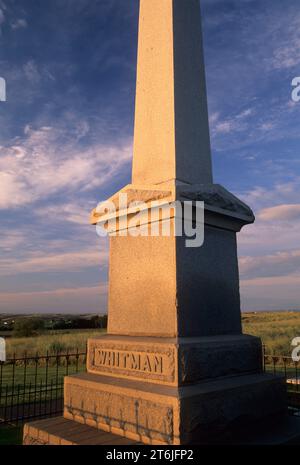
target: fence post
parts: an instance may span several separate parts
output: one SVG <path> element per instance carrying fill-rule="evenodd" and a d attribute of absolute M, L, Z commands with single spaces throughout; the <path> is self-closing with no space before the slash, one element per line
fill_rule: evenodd
<path fill-rule="evenodd" d="M 266 348 L 265 344 L 262 344 L 262 354 L 263 368 L 263 372 L 266 372 L 265 355 L 266 357 Z"/>

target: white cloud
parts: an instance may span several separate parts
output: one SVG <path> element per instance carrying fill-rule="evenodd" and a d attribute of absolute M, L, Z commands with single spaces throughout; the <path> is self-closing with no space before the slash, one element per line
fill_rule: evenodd
<path fill-rule="evenodd" d="M 292 15 L 287 12 L 286 16 L 281 19 L 281 23 L 278 23 L 277 29 L 273 26 L 266 30 L 269 39 L 269 43 L 273 45 L 271 56 L 267 61 L 270 68 L 277 69 L 288 69 L 299 65 L 300 61 L 300 14 L 294 10 Z"/>
<path fill-rule="evenodd" d="M 17 146 L 13 146 L 11 147 L 15 154 L 16 158 L 19 158 L 20 159 L 25 157 L 26 155 L 26 150 L 22 147 Z"/>
<path fill-rule="evenodd" d="M 23 66 L 23 70 L 26 77 L 31 83 L 36 85 L 37 84 L 39 83 L 41 79 L 41 75 L 38 69 L 37 65 L 34 60 L 30 60 Z"/>
<path fill-rule="evenodd" d="M 260 211 L 269 208 L 278 207 L 282 205 L 294 205 L 300 203 L 300 176 L 293 174 L 293 178 L 288 182 L 276 182 L 273 187 L 254 186 L 248 193 L 239 193 L 238 195 L 247 203 L 253 207 L 255 211 Z M 280 171 L 283 169 L 281 165 L 279 165 Z"/>
<path fill-rule="evenodd" d="M 107 259 L 107 250 L 101 250 L 99 246 L 99 250 L 91 249 L 81 250 L 77 252 L 62 252 L 57 254 L 32 252 L 32 254 L 28 253 L 24 258 L 0 257 L 0 275 L 4 276 L 15 275 L 21 273 L 38 273 L 58 271 L 75 271 L 87 269 L 87 268 L 105 266 Z"/>
<path fill-rule="evenodd" d="M 225 122 L 221 122 L 217 124 L 216 123 L 215 129 L 215 133 L 221 134 L 224 133 L 229 133 L 233 131 L 234 129 L 234 125 L 232 121 L 223 121 Z"/>
<path fill-rule="evenodd" d="M 211 113 L 213 114 L 209 115 L 209 121 L 211 125 L 213 125 L 218 121 L 219 117 L 220 116 L 218 112 L 214 112 L 216 113 Z"/>
<path fill-rule="evenodd" d="M 98 286 L 71 288 L 59 288 L 48 291 L 22 292 L 0 293 L 0 312 L 5 313 L 25 313 L 23 312 L 32 313 L 60 312 L 63 313 L 106 313 L 107 309 L 107 285 L 100 282 Z"/>
<path fill-rule="evenodd" d="M 292 250 L 299 247 L 299 239 L 300 221 L 294 222 L 265 221 L 258 219 L 254 224 L 244 228 L 238 236 L 239 251 L 241 256 L 255 256 L 275 253 L 279 251 Z"/>
<path fill-rule="evenodd" d="M 85 226 L 89 225 L 90 216 L 91 212 L 95 207 L 95 202 L 79 202 L 71 202 L 58 204 L 48 205 L 34 210 L 34 214 L 42 218 L 53 221 L 57 223 L 62 222 L 68 222 L 77 224 Z"/>
<path fill-rule="evenodd" d="M 242 119 L 246 118 L 250 116 L 254 113 L 254 110 L 251 108 L 247 108 L 249 109 L 244 110 L 236 116 L 236 119 Z"/>
<path fill-rule="evenodd" d="M 24 130 L 24 138 L 7 147 L 0 147 L 0 209 L 16 207 L 30 203 L 60 192 L 75 192 L 79 189 L 86 190 L 103 185 L 121 172 L 124 167 L 131 159 L 131 144 L 125 143 L 119 146 L 109 146 L 98 144 L 90 146 L 86 149 L 80 150 L 76 144 L 78 140 L 88 129 L 88 124 L 78 122 L 72 129 L 71 133 L 66 135 L 72 140 L 65 140 L 66 136 L 64 129 L 57 129 L 45 126 L 35 130 L 28 125 Z"/>
<path fill-rule="evenodd" d="M 259 128 L 261 131 L 270 131 L 274 129 L 275 125 L 275 123 L 273 122 L 265 122 L 264 124 L 263 122 Z"/>
<path fill-rule="evenodd" d="M 256 222 L 252 225 L 245 227 L 239 235 L 239 247 L 242 255 L 256 256 L 259 254 L 267 254 L 289 250 L 297 249 L 299 245 L 300 218 L 299 211 L 300 199 L 299 180 L 296 176 L 293 181 L 285 184 L 278 183 L 271 189 L 258 186 L 245 195 L 237 195 L 253 208 L 256 215 Z"/>
<path fill-rule="evenodd" d="M 26 20 L 21 18 L 20 18 L 13 21 L 12 20 L 11 27 L 13 30 L 24 29 L 28 27 L 28 24 Z"/>
<path fill-rule="evenodd" d="M 300 275 L 293 275 L 295 276 L 281 277 L 274 277 L 245 280 L 241 280 L 241 286 L 242 306 L 244 310 L 280 310 L 299 309 L 300 295 L 299 296 L 300 282 Z"/>
<path fill-rule="evenodd" d="M 2 231 L 1 234 L 0 247 L 0 251 L 1 253 L 6 252 L 10 252 L 18 247 L 18 248 L 25 245 L 23 244 L 26 244 L 26 237 L 23 233 L 18 231 L 9 230 L 7 231 Z"/>
<path fill-rule="evenodd" d="M 6 20 L 5 16 L 4 11 L 3 5 L 0 4 L 0 38 L 2 34 L 2 28 Z"/>
<path fill-rule="evenodd" d="M 291 182 L 284 184 L 277 184 L 272 188 L 255 187 L 248 195 L 241 197 L 257 210 L 257 220 L 253 225 L 245 227 L 239 235 L 239 240 L 241 284 L 241 294 L 244 309 L 252 310 L 300 308 L 300 255 L 299 242 L 300 220 L 300 203 L 294 203 L 300 200 L 299 195 L 299 178 L 295 177 Z"/>
<path fill-rule="evenodd" d="M 0 208 L 4 209 L 8 209 L 12 207 L 17 207 L 26 204 L 32 200 L 32 195 L 27 191 L 27 187 L 26 182 L 15 174 L 8 171 L 0 171 Z"/>
<path fill-rule="evenodd" d="M 5 16 L 3 11 L 0 7 L 0 27 L 5 21 Z"/>
<path fill-rule="evenodd" d="M 300 204 L 293 204 L 291 205 L 280 205 L 264 209 L 259 213 L 258 218 L 265 221 L 271 221 L 275 220 L 284 221 L 300 220 Z"/>
<path fill-rule="evenodd" d="M 255 113 L 253 108 L 247 108 L 229 118 L 222 120 L 220 118 L 220 113 L 218 112 L 213 113 L 210 117 L 210 123 L 213 136 L 214 135 L 225 134 L 229 134 L 234 132 L 241 131 L 245 129 L 247 124 L 246 119 Z"/>
<path fill-rule="evenodd" d="M 292 251 L 278 252 L 272 255 L 249 257 L 242 257 L 240 260 L 240 266 L 241 276 L 245 279 L 262 277 L 285 276 L 296 274 L 300 274 L 300 250 L 294 250 Z"/>

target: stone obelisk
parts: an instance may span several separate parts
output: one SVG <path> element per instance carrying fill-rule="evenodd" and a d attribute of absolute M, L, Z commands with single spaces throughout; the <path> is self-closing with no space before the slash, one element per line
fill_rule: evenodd
<path fill-rule="evenodd" d="M 139 38 L 137 76 L 133 172 L 133 184 L 161 184 L 168 181 L 175 180 L 189 184 L 212 183 L 212 171 L 204 65 L 201 26 L 199 11 L 199 1 L 141 0 L 140 7 Z"/>
<path fill-rule="evenodd" d="M 140 0 L 140 11 L 133 168 L 132 182 L 110 199 L 116 206 L 117 222 L 110 239 L 108 331 L 106 336 L 89 340 L 87 373 L 65 378 L 65 418 L 148 444 L 185 444 L 201 442 L 227 429 L 238 419 L 260 419 L 284 413 L 286 409 L 285 380 L 263 373 L 261 340 L 242 334 L 236 235 L 244 225 L 253 223 L 254 216 L 250 208 L 222 187 L 213 183 L 199 0 Z M 173 235 L 152 237 L 117 234 L 130 228 L 123 221 L 129 212 L 129 205 L 120 206 L 120 194 L 127 194 L 128 201 L 142 201 L 148 204 L 158 199 L 166 203 L 191 201 L 195 210 L 197 200 L 205 203 L 205 231 L 203 247 L 186 248 L 186 237 Z M 92 214 L 92 224 L 105 224 L 108 217 L 97 209 Z M 147 226 L 152 222 L 145 215 L 144 222 Z M 176 213 L 168 219 L 174 223 Z"/>

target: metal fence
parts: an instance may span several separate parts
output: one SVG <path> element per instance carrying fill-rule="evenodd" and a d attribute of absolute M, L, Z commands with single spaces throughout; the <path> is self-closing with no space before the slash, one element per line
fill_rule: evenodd
<path fill-rule="evenodd" d="M 282 375 L 286 378 L 288 397 L 289 408 L 291 412 L 297 415 L 300 415 L 300 363 L 292 359 L 292 357 L 287 356 L 269 355 L 264 350 L 264 370 L 275 375 Z"/>
<path fill-rule="evenodd" d="M 47 354 L 43 356 L 38 355 L 32 356 L 25 356 L 21 358 L 14 357 L 4 362 L 0 362 L 0 424 L 16 424 L 33 419 L 54 416 L 61 414 L 63 410 L 63 397 L 64 377 L 73 374 L 86 371 L 86 352 L 77 352 L 52 355 Z M 285 376 L 288 388 L 289 407 L 291 412 L 300 415 L 300 363 L 293 361 L 291 357 L 270 355 L 264 353 L 264 371 L 276 374 L 281 374 Z"/>
<path fill-rule="evenodd" d="M 77 350 L 75 353 L 70 353 L 51 355 L 47 354 L 43 356 L 38 355 L 32 356 L 25 355 L 21 358 L 15 357 L 0 363 L 0 424 L 17 424 L 26 420 L 53 416 L 58 415 L 63 411 L 63 393 L 64 377 L 73 374 L 85 371 L 86 367 L 86 352 L 79 353 Z"/>

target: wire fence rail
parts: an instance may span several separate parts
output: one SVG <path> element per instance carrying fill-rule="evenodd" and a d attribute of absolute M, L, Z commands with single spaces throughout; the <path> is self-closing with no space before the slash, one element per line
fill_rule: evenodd
<path fill-rule="evenodd" d="M 35 419 L 59 415 L 63 412 L 63 399 L 64 377 L 86 371 L 86 352 L 63 353 L 29 356 L 19 358 L 15 356 L 5 362 L 0 362 L 0 424 L 16 424 Z M 264 371 L 272 373 L 276 375 L 280 374 L 285 376 L 288 389 L 289 406 L 291 413 L 300 415 L 300 363 L 293 361 L 291 357 L 284 356 L 270 355 L 264 352 Z"/>
<path fill-rule="evenodd" d="M 86 352 L 79 352 L 78 350 L 75 352 L 62 354 L 58 353 L 54 355 L 47 354 L 42 356 L 37 353 L 35 356 L 14 357 L 6 361 L 0 363 L 0 424 L 17 424 L 28 420 L 59 415 L 63 410 L 63 395 L 64 377 L 73 374 L 85 371 L 86 363 Z"/>

